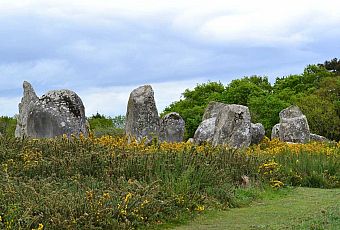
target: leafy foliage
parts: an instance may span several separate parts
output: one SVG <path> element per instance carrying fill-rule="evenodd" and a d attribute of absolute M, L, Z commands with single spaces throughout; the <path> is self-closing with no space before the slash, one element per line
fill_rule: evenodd
<path fill-rule="evenodd" d="M 110 135 L 114 136 L 118 135 L 122 135 L 124 134 L 125 120 L 125 116 L 119 115 L 112 118 L 111 117 L 107 117 L 98 113 L 88 118 L 89 124 L 90 124 L 90 128 L 94 135 L 99 137 L 105 135 Z"/>
<path fill-rule="evenodd" d="M 14 137 L 14 135 L 16 127 L 16 118 L 14 118 L 6 116 L 1 116 L 0 119 L 0 133 L 3 135 L 11 136 Z"/>
<path fill-rule="evenodd" d="M 165 109 L 162 115 L 171 112 L 176 112 L 180 114 L 186 123 L 186 132 L 185 137 L 188 138 L 193 136 L 196 129 L 201 121 L 204 111 L 206 107 L 210 101 L 222 101 L 222 93 L 224 92 L 225 88 L 222 83 L 218 82 L 209 82 L 207 83 L 199 84 L 192 90 L 186 89 L 183 95 L 183 99 L 177 102 L 173 103 Z"/>
<path fill-rule="evenodd" d="M 211 101 L 223 102 L 227 104 L 239 104 L 248 106 L 252 116 L 252 122 L 259 122 L 263 124 L 267 135 L 270 135 L 272 127 L 279 122 L 279 112 L 290 105 L 294 104 L 299 106 L 307 118 L 312 132 L 334 140 L 340 140 L 340 76 L 337 68 L 340 62 L 336 58 L 331 61 L 326 61 L 325 64 L 309 65 L 305 68 L 302 74 L 293 75 L 277 78 L 272 86 L 267 77 L 253 76 L 234 80 L 225 86 L 219 82 L 210 82 L 199 85 L 192 90 L 187 89 L 183 94 L 183 99 L 173 103 L 165 109 L 165 112 L 177 112 L 185 119 L 187 132 L 186 138 L 192 137 L 195 131 L 202 120 L 202 116 L 207 105 Z"/>

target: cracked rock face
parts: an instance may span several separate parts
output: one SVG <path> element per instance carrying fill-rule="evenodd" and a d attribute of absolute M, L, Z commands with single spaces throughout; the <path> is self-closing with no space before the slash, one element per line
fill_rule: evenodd
<path fill-rule="evenodd" d="M 310 132 L 308 123 L 306 117 L 305 117 L 297 106 L 291 106 L 279 112 L 280 119 L 279 136 L 280 140 L 285 142 L 300 143 L 306 143 L 310 141 Z"/>
<path fill-rule="evenodd" d="M 220 144 L 224 145 L 226 144 L 232 147 L 237 148 L 248 147 L 251 143 L 252 138 L 251 131 L 251 120 L 250 113 L 248 107 L 241 105 L 230 104 L 223 107 L 218 114 L 216 118 L 215 130 L 213 140 L 213 145 L 217 145 Z"/>
<path fill-rule="evenodd" d="M 77 135 L 81 133 L 87 136 L 88 134 L 86 124 L 85 109 L 81 99 L 75 92 L 68 90 L 56 90 L 50 91 L 39 98 L 35 93 L 31 84 L 25 81 L 23 85 L 24 91 L 24 95 L 19 106 L 19 115 L 15 135 L 16 137 L 43 138 L 49 138 L 59 136 L 65 134 L 69 136 L 72 134 Z"/>
<path fill-rule="evenodd" d="M 132 91 L 130 95 L 127 108 L 125 132 L 130 137 L 136 138 L 137 142 L 145 138 L 150 142 L 154 137 L 158 137 L 160 128 L 160 120 L 156 106 L 154 98 L 154 93 L 152 87 L 149 85 L 145 85 L 137 88 Z"/>
<path fill-rule="evenodd" d="M 182 142 L 184 137 L 185 126 L 185 122 L 181 116 L 177 113 L 176 112 L 172 112 L 167 114 L 161 119 L 160 124 L 160 130 L 159 137 L 160 141 L 171 142 Z"/>

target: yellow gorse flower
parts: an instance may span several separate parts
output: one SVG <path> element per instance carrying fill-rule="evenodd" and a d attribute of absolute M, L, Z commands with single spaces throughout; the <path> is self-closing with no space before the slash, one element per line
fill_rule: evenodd
<path fill-rule="evenodd" d="M 205 207 L 202 205 L 197 205 L 195 209 L 195 210 L 200 212 L 205 210 Z"/>
<path fill-rule="evenodd" d="M 132 197 L 132 193 L 129 192 L 125 197 L 124 202 L 127 203 L 128 203 L 129 199 Z"/>

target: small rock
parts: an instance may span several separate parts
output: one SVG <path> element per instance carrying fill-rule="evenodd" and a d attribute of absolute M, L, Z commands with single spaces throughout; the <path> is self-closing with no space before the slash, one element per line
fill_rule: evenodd
<path fill-rule="evenodd" d="M 257 123 L 255 124 L 251 123 L 251 136 L 252 136 L 251 140 L 251 144 L 259 144 L 263 139 L 265 135 L 265 131 L 264 127 L 261 123 Z"/>
<path fill-rule="evenodd" d="M 276 138 L 276 139 L 280 139 L 279 138 L 280 124 L 279 123 L 275 125 L 274 125 L 272 129 L 271 138 L 272 140 Z"/>
<path fill-rule="evenodd" d="M 172 112 L 172 113 L 167 114 L 161 119 L 160 124 L 160 128 L 159 137 L 160 141 L 171 142 L 182 142 L 183 140 L 185 128 L 185 122 L 181 116 L 177 113 L 176 112 Z"/>
<path fill-rule="evenodd" d="M 310 136 L 310 141 L 322 142 L 326 142 L 329 141 L 327 138 L 320 135 L 314 134 L 311 133 Z"/>

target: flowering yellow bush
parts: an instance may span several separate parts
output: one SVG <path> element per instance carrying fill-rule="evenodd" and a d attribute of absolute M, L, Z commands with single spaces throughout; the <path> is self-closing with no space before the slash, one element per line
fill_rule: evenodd
<path fill-rule="evenodd" d="M 277 139 L 270 140 L 269 138 L 265 137 L 263 141 L 258 145 L 254 145 L 247 149 L 247 154 L 249 155 L 270 156 L 274 156 L 283 152 L 293 154 L 298 154 L 304 152 L 316 154 L 320 154 L 328 156 L 335 156 L 340 157 L 340 142 L 331 144 L 323 142 L 310 142 L 305 144 L 291 143 L 282 142 Z"/>

